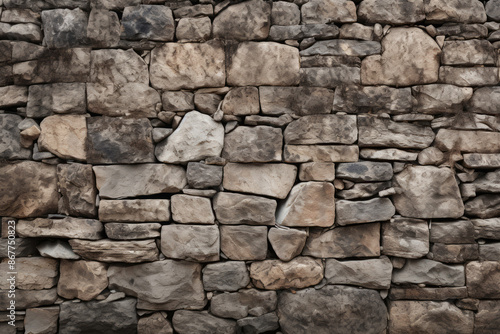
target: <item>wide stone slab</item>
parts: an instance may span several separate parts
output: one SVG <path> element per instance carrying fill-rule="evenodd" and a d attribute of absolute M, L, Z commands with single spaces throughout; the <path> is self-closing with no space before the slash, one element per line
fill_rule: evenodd
<path fill-rule="evenodd" d="M 443 151 L 447 151 L 456 150 L 467 153 L 496 153 L 500 151 L 500 133 L 485 131 L 465 131 L 446 129 L 440 129 L 436 135 L 435 146 Z"/>
<path fill-rule="evenodd" d="M 158 160 L 167 163 L 175 163 L 193 161 L 197 161 L 214 156 L 220 156 L 224 143 L 224 128 L 222 124 L 215 121 L 209 116 L 196 111 L 191 111 L 185 115 L 177 129 L 166 139 L 156 145 L 155 154 Z"/>
<path fill-rule="evenodd" d="M 380 223 L 372 223 L 372 224 L 348 226 L 344 227 L 339 227 L 325 231 L 321 229 L 310 229 L 308 238 L 302 254 L 320 258 L 340 258 L 363 257 L 376 257 L 380 256 Z"/>
<path fill-rule="evenodd" d="M 321 37 L 328 38 L 334 38 L 338 37 L 339 33 L 339 28 L 332 24 L 302 24 L 300 25 L 275 25 L 271 26 L 269 33 L 269 39 L 275 41 L 283 41 L 292 39 L 302 40 L 300 39 Z"/>
<path fill-rule="evenodd" d="M 326 260 L 325 273 L 325 278 L 328 284 L 337 284 L 361 286 L 370 289 L 389 289 L 391 284 L 392 264 L 388 257 L 383 257 L 379 259 L 372 259 L 356 261 L 338 261 L 334 259 L 330 259 Z"/>
<path fill-rule="evenodd" d="M 418 84 L 426 84 L 436 82 L 438 79 L 439 59 L 441 50 L 435 41 L 428 35 L 420 29 L 416 28 L 392 28 L 382 41 L 382 54 L 367 57 L 362 61 L 361 74 L 361 82 L 365 85 L 375 85 L 408 86 Z"/>
<path fill-rule="evenodd" d="M 41 132 L 38 141 L 40 151 L 48 151 L 63 159 L 78 160 L 86 160 L 87 154 L 85 144 L 87 140 L 87 118 L 82 115 L 65 115 L 63 116 L 55 115 L 44 118 L 40 124 Z"/>
<path fill-rule="evenodd" d="M 465 67 L 445 66 L 441 66 L 439 70 L 439 81 L 443 83 L 466 87 L 469 86 L 492 86 L 497 85 L 499 81 L 498 74 L 498 67 Z"/>
<path fill-rule="evenodd" d="M 336 223 L 341 226 L 348 225 L 357 224 L 380 221 L 388 221 L 395 213 L 395 208 L 390 199 L 386 198 L 376 198 L 364 201 L 359 201 L 337 200 L 336 203 Z"/>
<path fill-rule="evenodd" d="M 282 289 L 299 289 L 311 286 L 319 283 L 323 278 L 323 265 L 319 259 L 315 259 L 308 257 L 298 257 L 288 262 L 283 262 L 279 260 L 267 260 L 260 262 L 253 262 L 250 266 L 250 276 L 254 285 L 258 288 L 263 289 L 275 290 Z"/>
<path fill-rule="evenodd" d="M 215 40 L 204 43 L 167 43 L 162 46 L 153 49 L 151 56 L 150 74 L 151 84 L 156 89 L 170 90 L 193 89 L 203 87 L 221 87 L 225 85 L 225 56 L 223 47 L 221 42 Z"/>
<path fill-rule="evenodd" d="M 489 41 L 483 40 L 467 40 L 465 41 L 445 41 L 443 48 L 441 63 L 443 65 L 463 65 L 467 66 L 476 65 L 495 65 L 495 50 L 493 46 Z"/>
<path fill-rule="evenodd" d="M 285 143 L 288 144 L 353 144 L 357 139 L 357 134 L 356 117 L 349 115 L 311 115 L 304 116 L 290 123 L 284 131 Z"/>
<path fill-rule="evenodd" d="M 96 182 L 101 198 L 119 198 L 134 197 L 144 195 L 150 195 L 162 193 L 173 193 L 178 192 L 185 187 L 187 183 L 185 170 L 180 166 L 161 164 L 142 164 L 138 165 L 124 165 L 102 166 L 94 166 L 93 169 L 96 176 Z"/>
<path fill-rule="evenodd" d="M 136 311 L 137 300 L 133 298 L 126 298 L 110 302 L 95 301 L 75 303 L 72 301 L 63 302 L 60 306 L 59 323 L 59 333 L 63 334 L 82 333 L 89 332 L 97 334 L 103 334 L 111 332 L 117 332 L 125 334 L 133 334 L 137 332 L 137 327 L 138 317 Z"/>
<path fill-rule="evenodd" d="M 500 239 L 500 218 L 493 218 L 489 219 L 478 219 L 472 220 L 474 231 L 474 235 L 477 239 L 481 238 L 490 239 Z"/>
<path fill-rule="evenodd" d="M 421 300 L 440 301 L 444 301 L 452 299 L 458 299 L 467 298 L 467 288 L 465 287 L 416 287 L 403 288 L 391 287 L 389 294 L 389 300 Z"/>
<path fill-rule="evenodd" d="M 154 199 L 134 199 L 132 200 L 101 200 L 99 204 L 99 219 L 103 222 L 164 222 L 170 220 L 170 200 Z"/>
<path fill-rule="evenodd" d="M 224 168 L 224 174 L 223 185 L 225 189 L 232 191 L 243 192 L 274 197 L 284 199 L 290 191 L 295 181 L 297 173 L 297 167 L 292 165 L 284 164 L 246 164 L 228 163 Z"/>
<path fill-rule="evenodd" d="M 455 113 L 463 110 L 464 105 L 473 95 L 473 90 L 469 87 L 460 87 L 452 85 L 442 84 L 431 84 L 429 85 L 425 85 L 412 87 L 412 91 L 416 99 L 414 103 L 414 108 L 419 112 L 432 114 L 441 113 Z"/>
<path fill-rule="evenodd" d="M 270 162 L 281 161 L 282 155 L 283 136 L 280 129 L 267 126 L 259 126 L 253 127 L 239 126 L 224 137 L 224 147 L 222 153 L 222 157 L 231 162 L 243 162 L 247 163 L 258 162 Z"/>
<path fill-rule="evenodd" d="M 435 135 L 430 127 L 415 124 L 399 122 L 395 122 L 388 119 L 370 116 L 358 116 L 358 123 L 359 137 L 358 144 L 362 147 L 385 147 L 408 148 L 417 148 L 422 149 L 430 146 L 434 139 Z"/>
<path fill-rule="evenodd" d="M 231 86 L 260 86 L 264 85 L 285 86 L 296 85 L 299 81 L 299 72 L 300 66 L 299 53 L 298 49 L 287 45 L 271 42 L 244 42 L 239 44 L 231 53 L 227 55 L 230 59 L 226 65 L 227 79 L 227 84 Z M 276 58 L 281 60 L 275 63 Z"/>
<path fill-rule="evenodd" d="M 287 87 L 265 86 L 260 86 L 258 92 L 262 113 L 266 115 L 275 115 L 288 114 L 304 116 L 314 114 L 328 114 L 331 112 L 333 99 L 333 91 L 327 88 L 315 87 Z"/>
<path fill-rule="evenodd" d="M 9 217 L 20 218 L 43 216 L 47 214 L 57 212 L 59 196 L 57 189 L 57 177 L 56 166 L 30 161 L 24 161 L 12 164 L 0 164 L 0 215 Z"/>
<path fill-rule="evenodd" d="M 128 266 L 116 265 L 111 265 L 108 270 L 109 287 L 133 296 L 137 297 L 139 301 L 155 305 L 163 310 L 173 310 L 181 308 L 188 309 L 202 309 L 205 305 L 206 301 L 201 278 L 201 264 L 183 261 L 165 260 L 148 263 Z M 154 307 L 145 309 L 155 310 Z"/>
<path fill-rule="evenodd" d="M 256 226 L 236 225 L 232 226 L 228 225 L 220 225 L 220 250 L 228 258 L 232 260 L 264 260 L 267 255 L 267 249 L 268 245 L 267 238 L 267 226 Z"/>
<path fill-rule="evenodd" d="M 81 114 L 85 113 L 86 106 L 85 95 L 85 83 L 54 83 L 56 84 L 38 85 L 33 85 L 29 87 L 29 95 L 26 113 L 28 117 L 43 117 L 52 115 L 53 113 L 64 114 L 68 113 Z"/>
<path fill-rule="evenodd" d="M 474 298 L 489 299 L 495 299 L 500 298 L 500 263 L 497 261 L 491 261 L 477 262 L 473 261 L 468 263 L 466 266 L 467 288 L 470 297 Z"/>
<path fill-rule="evenodd" d="M 392 165 L 386 162 L 381 162 L 361 161 L 363 162 L 345 163 L 339 163 L 336 172 L 336 177 L 342 179 L 350 180 L 356 182 L 363 182 L 386 181 L 391 180 L 393 176 L 393 172 Z"/>
<path fill-rule="evenodd" d="M 344 286 L 332 286 L 328 285 L 320 289 L 309 288 L 298 291 L 282 291 L 278 297 L 278 316 L 280 320 L 281 330 L 286 334 L 305 334 L 313 332 L 320 334 L 344 333 L 363 334 L 378 334 L 386 330 L 388 314 L 383 301 L 377 291 Z"/>
<path fill-rule="evenodd" d="M 463 263 L 467 261 L 475 260 L 479 260 L 479 248 L 477 243 L 469 244 L 448 244 L 434 243 L 431 249 L 433 256 L 433 260 L 445 263 Z"/>
<path fill-rule="evenodd" d="M 109 239 L 118 240 L 126 240 L 145 239 L 156 238 L 160 237 L 160 230 L 162 225 L 158 223 L 106 223 L 105 226 L 105 231 L 106 235 Z"/>
<path fill-rule="evenodd" d="M 102 238 L 104 229 L 102 223 L 97 220 L 69 217 L 60 219 L 38 218 L 31 220 L 19 220 L 16 226 L 16 231 L 22 238 L 35 237 L 58 238 L 69 238 L 93 240 L 97 240 Z"/>
<path fill-rule="evenodd" d="M 360 67 L 355 67 L 340 65 L 341 66 L 327 67 L 316 67 L 300 68 L 300 85 L 303 86 L 316 87 L 335 88 L 344 85 L 353 85 L 360 84 Z"/>
<path fill-rule="evenodd" d="M 358 161 L 359 153 L 359 147 L 352 145 L 284 145 L 284 151 L 283 158 L 285 162 L 294 163 L 319 162 L 353 162 Z"/>
<path fill-rule="evenodd" d="M 220 192 L 213 198 L 213 207 L 217 220 L 221 224 L 236 225 L 240 224 L 253 225 L 275 225 L 275 215 L 277 204 L 276 200 L 266 198 L 257 196 L 225 192 Z"/>
<path fill-rule="evenodd" d="M 162 226 L 161 233 L 161 252 L 168 258 L 178 259 L 196 262 L 211 262 L 219 260 L 220 244 L 219 230 L 218 226 L 179 225 L 175 224 Z"/>
<path fill-rule="evenodd" d="M 394 177 L 393 186 L 402 190 L 391 197 L 398 213 L 406 217 L 419 218 L 460 218 L 464 213 L 464 207 L 458 186 L 453 173 L 450 169 L 430 166 L 410 166 Z"/>
<path fill-rule="evenodd" d="M 155 162 L 153 151 L 154 148 L 152 138 L 152 127 L 149 120 L 145 118 L 135 119 L 108 117 L 92 117 L 87 119 L 87 127 L 88 133 L 86 146 L 87 150 L 87 162 L 94 164 L 140 163 Z"/>
<path fill-rule="evenodd" d="M 500 154 L 487 154 L 473 153 L 471 154 L 464 154 L 464 165 L 469 168 L 500 168 Z"/>
<path fill-rule="evenodd" d="M 427 21 L 437 23 L 453 22 L 468 23 L 484 23 L 487 19 L 486 13 L 483 4 L 479 1 L 473 1 L 453 0 L 445 2 L 438 0 L 427 0 L 424 7 Z"/>
<path fill-rule="evenodd" d="M 429 229 L 427 221 L 408 218 L 393 218 L 391 221 L 382 225 L 382 239 L 381 243 L 383 248 L 382 254 L 405 258 L 420 258 L 428 254 L 429 250 Z M 434 223 L 432 225 L 434 228 Z"/>
<path fill-rule="evenodd" d="M 245 41 L 246 40 L 259 40 L 266 39 L 269 33 L 269 29 L 271 24 L 271 5 L 261 0 L 252 0 L 245 2 L 236 4 L 228 7 L 217 15 L 213 22 L 213 33 L 214 37 L 229 40 Z"/>
<path fill-rule="evenodd" d="M 468 220 L 460 220 L 462 221 L 450 222 L 434 222 L 431 224 L 430 235 L 430 241 L 435 243 L 452 244 L 461 244 L 474 243 L 475 239 L 475 230 L 473 222 Z"/>
<path fill-rule="evenodd" d="M 468 216 L 483 218 L 492 218 L 497 217 L 500 213 L 500 194 L 482 194 L 470 200 L 465 203 L 465 211 Z"/>
<path fill-rule="evenodd" d="M 203 286 L 206 291 L 237 291 L 247 286 L 250 282 L 250 276 L 244 261 L 227 261 L 208 264 L 203 268 Z"/>
<path fill-rule="evenodd" d="M 473 332 L 474 320 L 474 312 L 460 309 L 450 302 L 420 301 L 394 301 L 389 304 L 389 315 L 390 319 L 388 328 L 390 333 L 415 333 L 420 332 L 440 334 L 444 331 L 449 331 L 455 333 L 468 334 Z"/>
<path fill-rule="evenodd" d="M 394 25 L 413 24 L 417 22 L 425 20 L 424 4 L 423 0 L 410 1 L 398 0 L 364 0 L 359 4 L 358 13 L 359 19 L 364 22 L 370 23 L 389 24 Z"/>
<path fill-rule="evenodd" d="M 107 271 L 108 265 L 106 264 L 94 261 L 74 261 L 62 260 L 60 264 L 60 276 L 57 287 L 58 296 L 68 299 L 74 299 L 76 298 L 87 301 L 92 299 L 99 295 L 108 285 Z"/>
<path fill-rule="evenodd" d="M 394 269 L 393 273 L 392 282 L 398 284 L 404 284 L 408 283 L 419 284 L 424 284 L 440 286 L 465 286 L 465 271 L 463 265 L 447 265 L 440 262 L 424 259 L 419 259 L 417 260 L 407 260 L 405 266 L 401 269 Z"/>
<path fill-rule="evenodd" d="M 103 262 L 117 262 L 134 263 L 154 261 L 158 261 L 159 252 L 154 239 L 135 241 L 114 241 L 106 239 L 95 241 L 91 241 L 75 239 L 71 239 L 69 242 L 74 252 L 86 260 L 91 260 Z"/>
<path fill-rule="evenodd" d="M 277 301 L 277 294 L 273 291 L 262 291 L 255 289 L 245 289 L 237 292 L 217 294 L 211 299 L 210 312 L 216 316 L 226 318 L 240 319 L 249 316 L 260 316 L 271 312 L 276 309 Z"/>
<path fill-rule="evenodd" d="M 304 4 L 301 8 L 302 23 L 309 24 L 340 22 L 344 23 L 351 22 L 356 22 L 357 17 L 356 14 L 356 6 L 353 1 L 343 0 L 334 1 L 330 0 L 313 0 Z"/>
<path fill-rule="evenodd" d="M 333 105 L 333 109 L 337 111 L 342 111 L 350 113 L 354 113 L 370 111 L 388 111 L 398 113 L 411 110 L 412 106 L 411 88 L 394 88 L 386 86 L 370 86 L 348 85 L 340 85 L 335 91 L 335 97 Z"/>
<path fill-rule="evenodd" d="M 187 334 L 209 332 L 209 333 L 232 334 L 236 332 L 237 328 L 236 321 L 232 320 L 219 318 L 212 315 L 207 311 L 198 312 L 185 310 L 179 310 L 175 312 L 172 320 L 174 329 L 180 334 Z"/>
<path fill-rule="evenodd" d="M 326 182 L 304 182 L 296 184 L 291 190 L 289 195 L 285 201 L 281 203 L 276 213 L 276 223 L 280 225 L 292 227 L 306 227 L 311 226 L 328 227 L 333 225 L 335 221 L 335 189 L 332 183 Z"/>

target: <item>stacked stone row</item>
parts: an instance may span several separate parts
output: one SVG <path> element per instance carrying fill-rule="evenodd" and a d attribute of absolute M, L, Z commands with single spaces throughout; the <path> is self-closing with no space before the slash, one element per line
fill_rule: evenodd
<path fill-rule="evenodd" d="M 2 333 L 377 333 L 498 333 L 500 326 L 500 93 L 499 83 L 500 1 L 452 0 L 324 0 L 266 1 L 46 0 L 0 0 L 0 214 L 3 223 L 0 244 L 0 329 Z M 9 224 L 16 221 L 16 327 L 8 325 Z"/>

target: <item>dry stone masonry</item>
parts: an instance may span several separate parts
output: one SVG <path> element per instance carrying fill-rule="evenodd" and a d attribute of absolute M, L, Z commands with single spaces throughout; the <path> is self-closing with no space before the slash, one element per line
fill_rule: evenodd
<path fill-rule="evenodd" d="M 434 333 L 491 334 L 500 332 L 500 0 L 0 0 L 0 332 L 7 334 L 148 333 L 163 334 L 371 334 Z M 9 225 L 16 221 L 16 320 L 8 324 Z"/>

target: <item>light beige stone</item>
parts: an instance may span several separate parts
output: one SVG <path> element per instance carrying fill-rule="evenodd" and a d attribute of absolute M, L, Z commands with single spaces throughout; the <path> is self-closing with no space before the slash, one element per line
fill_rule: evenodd
<path fill-rule="evenodd" d="M 289 261 L 296 257 L 301 253 L 306 241 L 308 234 L 307 230 L 301 229 L 284 228 L 280 227 L 274 227 L 269 230 L 268 237 L 270 243 L 273 249 L 280 260 L 285 261 Z"/>
<path fill-rule="evenodd" d="M 299 170 L 299 179 L 302 181 L 334 181 L 335 177 L 335 164 L 327 162 L 307 162 L 309 163 L 304 163 L 300 165 Z"/>
<path fill-rule="evenodd" d="M 15 270 L 11 269 L 10 259 L 6 258 L 2 259 L 0 266 L 0 289 L 9 290 L 12 282 L 8 280 L 13 274 L 8 273 L 15 271 L 15 285 L 16 289 L 27 290 L 36 290 L 49 289 L 53 287 L 57 284 L 59 262 L 54 259 L 39 257 L 20 258 L 15 258 Z"/>
<path fill-rule="evenodd" d="M 86 260 L 91 260 L 103 262 L 117 262 L 134 263 L 154 261 L 158 261 L 159 252 L 154 239 L 135 241 L 114 241 L 106 239 L 102 239 L 97 241 L 91 241 L 75 239 L 71 239 L 69 242 L 74 252 Z"/>
<path fill-rule="evenodd" d="M 275 215 L 277 204 L 276 200 L 263 197 L 226 192 L 220 192 L 213 198 L 213 206 L 217 219 L 220 224 L 237 225 L 237 224 L 256 225 L 275 225 Z"/>
<path fill-rule="evenodd" d="M 500 151 L 500 133 L 485 131 L 465 131 L 446 129 L 440 129 L 436 135 L 435 146 L 443 151 L 447 151 L 456 150 L 467 153 L 495 153 Z"/>
<path fill-rule="evenodd" d="M 82 115 L 67 115 L 61 116 L 54 115 L 45 118 L 40 124 L 41 132 L 38 142 L 39 148 L 42 151 L 48 151 L 63 159 L 86 160 L 86 150 L 85 145 L 87 137 L 87 132 L 86 117 Z"/>
<path fill-rule="evenodd" d="M 154 199 L 134 199 L 132 200 L 101 200 L 99 204 L 99 219 L 103 222 L 165 222 L 170 220 L 170 200 Z"/>
<path fill-rule="evenodd" d="M 382 238 L 381 243 L 383 248 L 382 253 L 387 255 L 405 258 L 419 258 L 425 256 L 429 251 L 429 229 L 427 221 L 408 218 L 394 218 L 389 222 L 382 224 Z"/>
<path fill-rule="evenodd" d="M 359 153 L 359 147 L 352 145 L 285 145 L 283 158 L 285 162 L 295 163 L 316 162 L 353 162 L 358 161 Z"/>
<path fill-rule="evenodd" d="M 179 225 L 175 224 L 162 226 L 161 233 L 161 250 L 164 255 L 169 258 L 198 262 L 211 262 L 219 260 L 220 244 L 219 230 L 218 226 Z"/>
<path fill-rule="evenodd" d="M 103 237 L 103 224 L 97 220 L 71 217 L 66 217 L 61 219 L 39 218 L 32 220 L 19 220 L 16 227 L 17 233 L 22 237 L 28 238 L 29 237 L 76 238 L 80 239 L 97 240 Z"/>
<path fill-rule="evenodd" d="M 185 195 L 178 194 L 171 197 L 172 213 L 172 218 L 175 222 L 182 223 L 209 224 L 214 224 L 215 219 L 210 199 L 202 197 Z"/>
<path fill-rule="evenodd" d="M 357 17 L 356 12 L 356 6 L 353 1 L 343 0 L 313 0 L 306 3 L 301 7 L 302 21 L 303 24 L 329 23 L 336 22 L 340 22 L 344 23 L 349 22 L 356 22 Z"/>
<path fill-rule="evenodd" d="M 256 226 L 236 225 L 232 226 L 228 225 L 220 225 L 220 248 L 226 257 L 232 260 L 264 260 L 267 255 L 267 226 Z"/>
<path fill-rule="evenodd" d="M 68 299 L 72 299 L 76 298 L 87 301 L 93 299 L 101 293 L 108 285 L 107 271 L 108 265 L 100 262 L 92 261 L 74 261 L 62 260 L 60 264 L 60 276 L 57 287 L 58 296 Z"/>

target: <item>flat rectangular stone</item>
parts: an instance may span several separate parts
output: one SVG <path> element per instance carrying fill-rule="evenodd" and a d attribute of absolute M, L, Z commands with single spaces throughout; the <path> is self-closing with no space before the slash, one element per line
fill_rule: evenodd
<path fill-rule="evenodd" d="M 359 57 L 349 56 L 320 56 L 316 55 L 314 56 L 301 56 L 301 68 L 322 67 L 336 67 L 344 65 L 350 67 L 361 67 L 361 60 Z"/>
<path fill-rule="evenodd" d="M 495 153 L 500 152 L 500 133 L 485 131 L 465 131 L 444 129 L 440 129 L 435 139 L 435 146 L 443 151 L 457 150 L 466 153 Z"/>
<path fill-rule="evenodd" d="M 500 154 L 496 153 L 497 154 L 487 154 L 474 153 L 470 154 L 463 154 L 464 159 L 464 163 L 465 167 L 472 168 L 500 168 Z"/>
<path fill-rule="evenodd" d="M 170 224 L 162 227 L 161 234 L 161 252 L 168 258 L 199 262 L 213 262 L 219 260 L 220 247 L 219 227 L 215 225 L 206 226 L 194 225 Z"/>
<path fill-rule="evenodd" d="M 312 87 L 288 87 L 262 86 L 259 89 L 260 106 L 263 114 L 270 115 L 293 114 L 301 116 L 315 114 L 328 114 L 331 112 L 334 94 L 332 90 L 326 88 Z"/>
<path fill-rule="evenodd" d="M 213 198 L 213 206 L 217 219 L 220 224 L 236 225 L 236 224 L 259 225 L 267 225 L 274 226 L 275 222 L 275 216 L 277 205 L 276 200 L 270 199 L 264 197 L 225 192 L 220 192 Z"/>
<path fill-rule="evenodd" d="M 343 84 L 360 84 L 360 67 L 355 67 L 339 66 L 337 67 L 322 67 L 300 68 L 300 85 L 303 86 L 321 87 L 334 88 Z"/>
<path fill-rule="evenodd" d="M 99 219 L 103 222 L 168 222 L 170 219 L 170 201 L 163 199 L 134 199 L 132 200 L 101 200 L 99 204 Z"/>
<path fill-rule="evenodd" d="M 440 262 L 427 259 L 416 259 L 407 261 L 402 269 L 395 269 L 393 273 L 392 282 L 398 284 L 425 284 L 439 286 L 451 286 L 456 287 L 465 285 L 465 270 L 463 265 L 447 265 Z"/>
<path fill-rule="evenodd" d="M 89 241 L 85 240 L 71 239 L 69 242 L 74 252 L 82 257 L 83 259 L 104 262 L 116 262 L 133 263 L 157 261 L 159 257 L 159 252 L 154 239 L 135 241 L 114 241 L 107 239 L 103 239 L 96 241 Z"/>
<path fill-rule="evenodd" d="M 472 39 L 474 40 L 456 41 L 451 40 L 449 41 L 445 41 L 442 49 L 441 62 L 442 65 L 495 65 L 495 59 L 497 56 L 494 48 L 491 43 L 485 40 L 480 40 Z"/>
<path fill-rule="evenodd" d="M 461 221 L 449 222 L 432 222 L 430 230 L 430 241 L 434 243 L 453 244 L 464 244 L 476 242 L 474 236 L 475 232 L 473 222 L 466 220 Z M 500 220 L 499 222 L 499 230 L 500 228 Z"/>
<path fill-rule="evenodd" d="M 382 254 L 405 258 L 419 258 L 425 256 L 429 251 L 429 228 L 427 222 L 428 221 L 408 218 L 393 218 L 391 221 L 382 225 Z"/>
<path fill-rule="evenodd" d="M 495 242 L 497 243 L 481 244 L 479 246 L 479 259 L 482 261 L 500 261 L 500 242 Z"/>
<path fill-rule="evenodd" d="M 434 243 L 431 249 L 433 256 L 433 260 L 445 263 L 463 263 L 467 261 L 476 260 L 479 258 L 479 249 L 478 244 L 474 243 L 470 244 L 448 244 Z"/>
<path fill-rule="evenodd" d="M 300 52 L 300 56 L 324 55 L 322 56 L 358 56 L 362 57 L 381 53 L 381 46 L 380 42 L 372 41 L 362 41 L 343 39 L 334 39 L 330 40 L 318 41 L 310 47 Z"/>
<path fill-rule="evenodd" d="M 290 123 L 284 131 L 285 144 L 353 144 L 357 139 L 357 134 L 356 117 L 352 115 L 312 115 L 302 117 Z"/>
<path fill-rule="evenodd" d="M 456 299 L 467 298 L 467 287 L 453 287 L 431 288 L 402 288 L 392 287 L 389 292 L 389 300 L 441 300 Z"/>
<path fill-rule="evenodd" d="M 92 219 L 88 219 L 69 217 L 61 219 L 55 219 L 37 218 L 34 220 L 19 220 L 16 226 L 17 233 L 23 238 L 34 237 L 61 238 L 72 238 L 93 240 L 97 240 L 103 238 L 103 225 L 99 221 Z"/>
<path fill-rule="evenodd" d="M 0 87 L 0 108 L 4 108 L 20 106 L 26 105 L 28 101 L 28 88 L 23 86 L 15 86 L 14 85 L 10 86 Z"/>
<path fill-rule="evenodd" d="M 359 201 L 337 200 L 335 205 L 336 207 L 336 223 L 341 226 L 348 225 L 366 223 L 380 221 L 388 221 L 395 213 L 395 208 L 390 199 L 386 198 L 375 198 L 364 201 Z"/>
<path fill-rule="evenodd" d="M 415 98 L 414 103 L 414 109 L 420 113 L 436 114 L 445 113 L 456 113 L 463 110 L 464 106 L 464 103 L 470 99 L 473 93 L 473 89 L 469 87 L 460 87 L 452 85 L 442 84 L 432 84 L 428 85 L 412 86 L 412 92 Z"/>
<path fill-rule="evenodd" d="M 339 28 L 332 24 L 303 24 L 301 25 L 286 25 L 288 26 L 272 25 L 270 28 L 269 35 L 269 39 L 275 41 L 296 40 L 300 40 L 306 38 L 316 37 L 327 38 L 336 38 L 339 34 Z"/>
<path fill-rule="evenodd" d="M 162 225 L 158 223 L 106 223 L 105 228 L 106 235 L 109 239 L 118 240 L 131 240 L 151 238 L 159 238 Z"/>
<path fill-rule="evenodd" d="M 374 223 L 372 224 L 367 224 L 342 227 L 338 227 L 326 231 L 323 229 L 311 228 L 310 233 L 302 254 L 319 258 L 339 258 L 362 257 L 376 257 L 380 256 L 380 223 Z"/>
<path fill-rule="evenodd" d="M 359 146 L 364 147 L 376 146 L 383 147 L 410 148 L 417 148 L 422 149 L 428 147 L 434 140 L 434 133 L 430 127 L 408 123 L 396 122 L 383 118 L 368 116 L 358 116 L 359 139 L 358 142 Z"/>
<path fill-rule="evenodd" d="M 380 160 L 387 161 L 385 160 L 398 161 L 416 161 L 419 153 L 414 152 L 410 152 L 402 150 L 396 149 L 380 149 L 382 150 L 374 149 L 369 149 L 365 148 L 360 151 L 360 157 L 364 159 L 375 160 Z"/>
<path fill-rule="evenodd" d="M 469 87 L 474 86 L 484 86 L 497 85 L 499 81 L 498 74 L 498 67 L 463 67 L 465 68 L 446 66 L 441 66 L 439 69 L 439 81 L 442 83 L 453 84 L 453 85 Z"/>
<path fill-rule="evenodd" d="M 379 259 L 373 259 L 354 261 L 338 261 L 334 259 L 326 259 L 325 276 L 328 284 L 342 284 L 359 286 L 371 289 L 389 289 L 391 284 L 392 264 L 388 257 L 383 257 Z"/>
<path fill-rule="evenodd" d="M 358 161 L 359 150 L 358 146 L 352 145 L 285 145 L 283 158 L 285 162 L 293 163 L 316 162 L 354 162 Z"/>
<path fill-rule="evenodd" d="M 489 219 L 478 219 L 472 220 L 472 224 L 474 225 L 474 229 L 475 233 L 474 234 L 476 239 L 493 239 L 500 240 L 500 218 L 493 218 Z"/>
<path fill-rule="evenodd" d="M 385 86 L 369 86 L 347 85 L 342 85 L 335 90 L 335 95 L 333 109 L 337 111 L 343 111 L 351 113 L 374 111 L 386 111 L 394 113 L 401 113 L 410 111 L 412 107 L 412 96 L 410 88 L 396 88 Z"/>
<path fill-rule="evenodd" d="M 350 180 L 356 182 L 361 182 L 388 181 L 392 179 L 393 175 L 393 169 L 391 163 L 386 162 L 359 161 L 361 162 L 346 163 L 342 163 L 338 165 L 337 170 L 337 178 L 345 179 Z"/>

